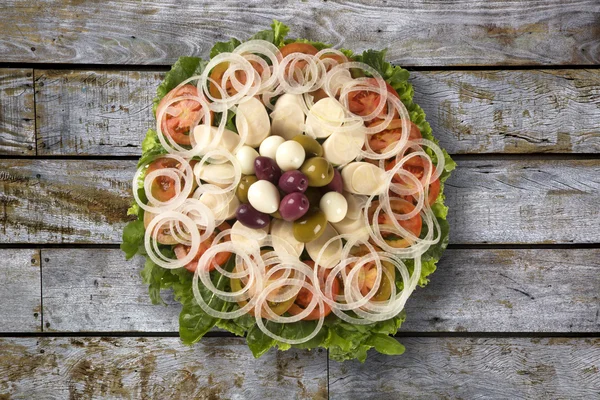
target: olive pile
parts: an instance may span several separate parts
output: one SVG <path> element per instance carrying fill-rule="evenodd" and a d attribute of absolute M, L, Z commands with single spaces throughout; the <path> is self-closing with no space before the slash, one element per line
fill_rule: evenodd
<path fill-rule="evenodd" d="M 236 195 L 241 203 L 236 212 L 237 220 L 247 227 L 254 229 L 264 228 L 269 225 L 271 217 L 293 222 L 293 234 L 298 241 L 306 243 L 316 239 L 324 232 L 328 221 L 337 222 L 344 218 L 347 208 L 346 200 L 342 195 L 343 182 L 339 171 L 323 157 L 323 149 L 320 143 L 308 136 L 298 135 L 291 140 L 278 143 L 276 149 L 269 149 L 269 154 L 275 158 L 262 155 L 255 157 L 253 161 L 254 174 L 243 175 L 237 187 Z"/>

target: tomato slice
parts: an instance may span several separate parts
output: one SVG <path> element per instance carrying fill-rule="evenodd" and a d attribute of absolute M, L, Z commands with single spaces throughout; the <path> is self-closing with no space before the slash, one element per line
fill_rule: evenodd
<path fill-rule="evenodd" d="M 353 91 L 348 94 L 349 110 L 353 113 L 360 116 L 366 116 L 374 112 L 380 104 L 381 97 L 379 93 L 367 89 L 363 90 L 359 90 Z M 370 85 L 376 88 L 379 87 L 377 80 L 373 78 L 370 78 L 366 80 L 367 85 Z M 398 93 L 386 82 L 386 86 L 389 93 L 399 99 Z M 387 105 L 383 107 L 383 108 L 379 116 L 384 118 L 387 113 Z M 394 118 L 397 118 L 397 112 L 395 112 Z"/>
<path fill-rule="evenodd" d="M 400 140 L 402 133 L 402 119 L 393 119 L 385 129 L 377 133 L 370 135 L 369 140 L 369 145 L 374 152 L 379 153 L 383 152 L 389 146 L 396 143 Z M 409 140 L 413 140 L 423 138 L 417 125 L 410 121 L 409 124 L 410 125 Z M 382 124 L 385 121 L 379 120 L 375 120 L 370 122 L 367 126 L 372 127 Z"/>
<path fill-rule="evenodd" d="M 307 289 L 303 287 L 297 295 L 294 304 L 286 311 L 292 315 L 297 315 L 305 310 L 312 300 L 312 293 Z M 331 313 L 331 307 L 325 302 L 322 310 L 318 305 L 306 316 L 301 320 L 318 320 L 321 316 L 325 317 Z M 333 299 L 340 293 L 340 283 L 337 277 L 333 281 L 331 293 Z M 329 276 L 330 270 L 321 269 L 320 276 L 320 284 L 323 284 L 322 289 L 324 289 L 324 284 Z M 314 268 L 314 261 L 304 261 L 309 267 Z"/>
<path fill-rule="evenodd" d="M 189 134 L 192 127 L 199 122 L 202 107 L 200 103 L 194 100 L 186 99 L 170 104 L 164 115 L 162 125 L 163 133 L 168 134 L 177 144 L 190 146 L 191 142 Z M 193 85 L 187 84 L 172 90 L 160 101 L 157 110 L 157 116 L 168 101 L 177 97 L 186 96 L 198 96 L 198 89 Z"/>
<path fill-rule="evenodd" d="M 408 171 L 418 179 L 422 181 L 425 171 L 424 162 L 422 158 L 418 156 L 416 156 L 409 159 L 404 163 L 403 168 Z M 436 200 L 440 192 L 440 183 L 439 178 L 429 184 L 427 203 L 428 205 L 432 205 Z M 400 183 L 406 185 L 411 184 L 406 182 L 397 173 L 392 180 L 397 183 Z M 389 171 L 396 165 L 396 160 L 394 159 L 386 163 L 385 169 Z M 401 197 L 410 202 L 415 202 L 414 196 L 411 195 L 403 196 Z M 432 175 L 436 173 L 435 167 L 433 167 Z"/>
<path fill-rule="evenodd" d="M 307 43 L 290 43 L 280 48 L 280 52 L 282 57 L 283 58 L 290 54 L 295 53 L 301 53 L 311 55 L 315 55 L 318 53 L 318 49 L 312 45 Z"/>
<path fill-rule="evenodd" d="M 422 219 L 419 213 L 413 217 L 407 220 L 398 220 L 398 224 L 416 236 L 420 235 L 422 227 Z M 388 245 L 395 248 L 403 248 L 407 247 L 412 243 L 408 239 L 401 237 L 394 233 L 382 231 L 382 236 Z M 415 206 L 410 202 L 400 198 L 392 198 L 390 202 L 393 213 L 398 214 L 407 214 L 414 210 Z M 383 209 L 378 216 L 378 223 L 381 225 L 393 225 L 392 220 L 393 216 L 389 216 Z M 374 201 L 369 209 L 369 219 L 372 221 L 375 209 L 379 206 L 379 201 Z"/>
<path fill-rule="evenodd" d="M 175 180 L 165 176 L 160 176 L 152 182 L 151 191 L 153 196 L 162 203 L 167 201 L 176 196 L 175 185 Z M 161 157 L 150 163 L 147 170 L 147 174 L 154 171 L 166 168 L 177 169 L 180 165 L 178 161 L 172 158 Z"/>
<path fill-rule="evenodd" d="M 210 74 L 210 78 L 215 82 L 209 81 L 209 93 L 215 98 L 220 99 L 222 98 L 221 93 L 216 86 L 221 87 L 223 77 L 230 64 L 225 62 L 219 64 L 213 68 Z M 227 80 L 225 86 L 225 92 L 230 96 L 234 96 L 237 92 L 232 83 L 231 80 Z M 246 84 L 246 73 L 238 69 L 235 73 L 236 79 L 242 84 Z M 263 73 L 263 69 L 261 65 L 254 61 L 249 61 L 252 66 L 260 75 Z"/>
<path fill-rule="evenodd" d="M 216 228 L 214 233 L 207 239 L 200 244 L 197 254 L 189 263 L 184 266 L 189 272 L 195 272 L 198 266 L 198 261 L 202 256 L 211 246 L 215 237 L 220 232 L 231 228 L 227 222 L 224 222 Z M 206 268 L 210 271 L 214 270 L 216 267 L 215 263 L 220 266 L 224 266 L 230 258 L 231 254 L 230 252 L 220 252 L 215 255 L 204 268 Z M 179 260 L 187 256 L 190 250 L 190 246 L 186 246 L 182 244 L 178 244 L 174 249 L 176 255 Z M 228 242 L 229 236 L 227 236 L 223 239 Z"/>

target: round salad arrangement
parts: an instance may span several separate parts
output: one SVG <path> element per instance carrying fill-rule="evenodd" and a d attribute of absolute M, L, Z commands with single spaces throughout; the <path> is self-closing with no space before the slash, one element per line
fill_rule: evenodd
<path fill-rule="evenodd" d="M 133 185 L 134 203 L 128 213 L 137 217 L 124 228 L 122 248 L 128 259 L 139 253 L 147 258 L 141 274 L 154 303 L 162 303 L 161 290 L 170 289 L 183 307 L 179 319 L 181 340 L 191 345 L 216 326 L 243 337 L 256 358 L 271 348 L 327 348 L 332 360 L 365 359 L 369 348 L 388 355 L 401 354 L 405 349 L 393 336 L 405 319 L 404 306 L 415 288 L 426 284 L 448 242 L 447 208 L 444 204 L 443 186 L 455 164 L 438 144 L 421 108 L 412 101 L 413 91 L 407 71 L 385 61 L 385 52 L 369 50 L 359 54 L 302 39 L 286 39 L 289 28 L 275 20 L 269 30 L 261 31 L 243 43 L 235 39 L 214 44 L 208 61 L 193 57 L 180 57 L 160 84 L 154 104 L 155 127 L 147 132 Z"/>

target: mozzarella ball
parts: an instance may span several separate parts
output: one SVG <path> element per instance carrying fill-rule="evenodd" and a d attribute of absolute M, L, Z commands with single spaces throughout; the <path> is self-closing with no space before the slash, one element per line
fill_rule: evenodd
<path fill-rule="evenodd" d="M 284 171 L 295 170 L 299 168 L 303 163 L 305 159 L 305 153 L 304 149 L 301 144 L 292 140 L 283 142 L 277 149 L 275 159 L 278 166 Z"/>
<path fill-rule="evenodd" d="M 254 163 L 255 159 L 259 156 L 258 152 L 253 148 L 249 146 L 244 145 L 237 151 L 235 155 L 241 166 L 241 170 L 244 175 L 250 175 L 254 174 Z"/>
<path fill-rule="evenodd" d="M 259 180 L 251 185 L 248 190 L 248 202 L 257 210 L 264 213 L 269 214 L 276 212 L 278 210 L 280 201 L 280 195 L 276 186 L 271 182 L 264 180 Z"/>
<path fill-rule="evenodd" d="M 284 138 L 280 136 L 270 136 L 264 139 L 260 145 L 259 152 L 261 156 L 267 157 L 272 159 L 276 159 L 276 152 L 279 146 L 285 142 Z"/>
<path fill-rule="evenodd" d="M 342 221 L 345 217 L 347 213 L 348 209 L 348 205 L 346 200 L 343 195 L 337 192 L 332 191 L 325 194 L 321 199 L 319 204 L 320 208 L 324 213 L 328 222 L 335 223 Z"/>

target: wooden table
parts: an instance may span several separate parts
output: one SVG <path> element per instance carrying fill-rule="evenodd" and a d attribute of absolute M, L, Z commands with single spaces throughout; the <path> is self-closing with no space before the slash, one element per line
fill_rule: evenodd
<path fill-rule="evenodd" d="M 312 398 L 317 399 L 473 398 L 600 399 L 600 3 L 596 0 L 412 1 L 409 6 L 386 0 L 333 1 L 323 0 L 239 2 L 230 0 L 209 2 L 165 0 L 161 1 L 3 0 L 0 15 L 0 221 L 0 375 L 0 399 L 86 399 L 93 398 L 214 399 Z M 424 108 L 437 136 L 459 165 L 446 187 L 452 241 L 427 289 L 418 289 L 407 305 L 408 318 L 397 337 L 408 349 L 402 357 L 370 355 L 365 364 L 328 362 L 326 351 L 273 351 L 255 361 L 241 339 L 215 332 L 194 347 L 181 346 L 177 337 L 178 307 L 171 299 L 167 307 L 152 306 L 139 276 L 141 260 L 127 263 L 118 248 L 130 196 L 130 183 L 144 132 L 152 125 L 151 100 L 164 73 L 180 54 L 206 56 L 213 42 L 232 36 L 243 38 L 268 25 L 274 17 L 292 26 L 292 34 L 357 49 L 389 47 L 388 59 L 411 69 L 416 101 Z"/>

